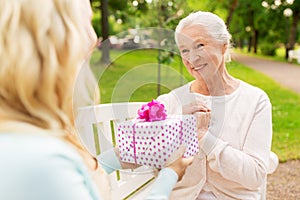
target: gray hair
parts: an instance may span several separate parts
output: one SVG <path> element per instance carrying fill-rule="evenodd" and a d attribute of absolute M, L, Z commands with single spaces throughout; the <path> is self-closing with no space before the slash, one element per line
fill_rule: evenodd
<path fill-rule="evenodd" d="M 218 16 L 217 15 L 210 12 L 199 11 L 190 14 L 179 22 L 175 30 L 175 39 L 177 46 L 178 44 L 178 35 L 185 27 L 193 25 L 200 25 L 206 29 L 208 33 L 209 34 L 215 39 L 223 44 L 227 44 L 227 49 L 225 55 L 225 60 L 227 61 L 231 61 L 229 49 L 230 51 L 230 46 L 231 34 L 228 32 L 227 27 L 223 20 Z"/>

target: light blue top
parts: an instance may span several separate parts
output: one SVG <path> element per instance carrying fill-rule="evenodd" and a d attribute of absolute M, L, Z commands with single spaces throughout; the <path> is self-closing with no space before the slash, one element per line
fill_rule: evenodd
<path fill-rule="evenodd" d="M 47 136 L 43 136 L 15 134 L 10 134 L 0 133 L 0 158 L 1 162 L 0 167 L 0 199 L 3 200 L 105 200 L 105 197 L 100 197 L 97 189 L 83 161 L 80 156 L 75 150 L 58 139 Z M 177 181 L 177 175 L 173 170 L 166 168 L 160 172 L 147 198 L 148 200 L 155 199 L 167 199 L 172 189 Z"/>

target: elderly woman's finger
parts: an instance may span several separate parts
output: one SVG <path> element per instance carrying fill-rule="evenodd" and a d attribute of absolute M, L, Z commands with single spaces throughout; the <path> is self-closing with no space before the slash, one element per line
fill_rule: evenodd
<path fill-rule="evenodd" d="M 211 118 L 211 112 L 195 112 L 194 115 L 196 117 L 197 121 L 197 128 L 200 128 L 207 129 L 209 126 Z"/>
<path fill-rule="evenodd" d="M 198 128 L 197 131 L 198 135 L 197 136 L 198 140 L 199 140 L 207 133 L 208 129 Z"/>
<path fill-rule="evenodd" d="M 185 114 L 194 114 L 196 112 L 209 112 L 210 110 L 206 105 L 205 103 L 197 102 L 192 102 L 192 103 L 185 105 L 182 107 L 182 113 Z"/>
<path fill-rule="evenodd" d="M 195 105 L 191 108 L 195 111 L 193 112 L 207 112 L 211 110 L 205 105 L 201 104 L 196 104 L 198 105 Z"/>

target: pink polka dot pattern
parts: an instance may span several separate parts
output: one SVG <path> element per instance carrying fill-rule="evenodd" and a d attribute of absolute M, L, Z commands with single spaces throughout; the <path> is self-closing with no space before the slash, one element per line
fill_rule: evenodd
<path fill-rule="evenodd" d="M 196 118 L 192 115 L 170 115 L 166 120 L 151 122 L 137 122 L 132 120 L 119 123 L 117 127 L 117 142 L 120 152 L 120 159 L 125 162 L 135 163 L 135 159 L 138 164 L 145 165 L 157 168 L 162 168 L 165 163 L 174 151 L 175 151 L 182 145 L 187 146 L 185 154 L 184 152 L 184 157 L 194 156 L 198 151 L 198 145 L 196 123 Z M 135 144 L 132 142 L 135 141 Z"/>

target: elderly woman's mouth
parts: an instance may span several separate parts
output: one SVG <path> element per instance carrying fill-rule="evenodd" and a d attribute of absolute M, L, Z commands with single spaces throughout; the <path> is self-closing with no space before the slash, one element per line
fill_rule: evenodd
<path fill-rule="evenodd" d="M 203 64 L 202 64 L 194 67 L 193 69 L 197 71 L 200 70 L 208 65 L 207 63 Z"/>

